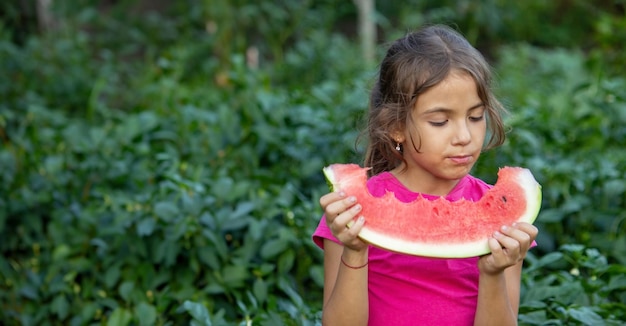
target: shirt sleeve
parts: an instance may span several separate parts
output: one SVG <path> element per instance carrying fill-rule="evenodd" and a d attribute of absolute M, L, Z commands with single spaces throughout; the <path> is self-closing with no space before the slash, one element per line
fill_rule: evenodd
<path fill-rule="evenodd" d="M 318 226 L 312 236 L 314 242 L 319 248 L 324 249 L 324 239 L 327 239 L 342 245 L 340 241 L 334 237 L 331 231 L 328 227 L 325 220 L 325 216 L 322 216 L 318 225 Z"/>

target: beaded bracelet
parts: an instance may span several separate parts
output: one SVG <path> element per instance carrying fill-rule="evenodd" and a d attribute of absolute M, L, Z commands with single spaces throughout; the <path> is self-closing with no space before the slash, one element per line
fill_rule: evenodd
<path fill-rule="evenodd" d="M 343 259 L 343 257 L 341 257 L 341 263 L 345 266 L 351 269 L 356 270 L 366 267 L 368 265 L 369 261 L 364 264 L 360 266 L 352 266 L 347 264 Z"/>

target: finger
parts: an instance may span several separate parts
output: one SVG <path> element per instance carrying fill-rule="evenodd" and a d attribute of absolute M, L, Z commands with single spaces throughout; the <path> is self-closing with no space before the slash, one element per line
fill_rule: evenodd
<path fill-rule="evenodd" d="M 514 265 L 523 259 L 518 250 L 515 246 L 516 246 L 515 241 L 510 245 L 514 248 L 508 248 L 503 245 L 503 242 L 506 242 L 507 236 L 499 235 L 503 237 L 499 239 L 495 237 L 489 239 L 488 243 L 491 250 L 491 255 L 488 256 L 488 264 L 492 271 L 500 271 L 504 269 Z"/>
<path fill-rule="evenodd" d="M 350 196 L 346 198 L 341 198 L 327 205 L 325 211 L 327 218 L 334 219 L 343 212 L 347 210 L 351 207 L 355 205 L 356 201 L 356 197 Z"/>
<path fill-rule="evenodd" d="M 490 249 L 491 253 L 485 257 L 487 260 L 489 266 L 494 269 L 499 269 L 505 264 L 506 260 L 506 256 L 503 249 L 502 245 L 497 239 L 492 237 L 488 239 L 488 245 Z"/>
<path fill-rule="evenodd" d="M 352 238 L 356 238 L 365 224 L 365 220 L 363 216 L 360 216 L 353 220 L 355 222 L 350 224 L 346 231 Z"/>
<path fill-rule="evenodd" d="M 351 207 L 338 215 L 333 219 L 330 226 L 333 231 L 339 232 L 349 228 L 361 210 L 361 204 L 356 204 Z"/>
<path fill-rule="evenodd" d="M 507 255 L 512 256 L 520 256 L 521 249 L 521 245 L 518 240 L 507 235 L 499 231 L 494 233 L 494 238 L 500 245 L 502 249 Z"/>
<path fill-rule="evenodd" d="M 491 254 L 494 255 L 502 255 L 503 247 L 501 243 L 494 237 L 492 237 L 488 239 L 488 245 L 491 251 Z"/>
<path fill-rule="evenodd" d="M 531 224 L 523 222 L 519 222 L 521 223 L 515 223 L 514 222 L 513 227 L 522 231 L 528 234 L 530 237 L 532 241 L 531 242 L 535 240 L 537 236 L 539 231 L 537 227 Z"/>
<path fill-rule="evenodd" d="M 345 228 L 343 230 L 337 237 L 344 245 L 350 248 L 357 249 L 361 249 L 367 245 L 362 239 L 358 238 L 358 234 L 359 234 L 365 223 L 365 219 L 361 216 L 356 219 L 349 229 Z"/>
<path fill-rule="evenodd" d="M 500 231 L 502 233 L 507 236 L 512 238 L 519 242 L 522 248 L 529 248 L 531 244 L 533 239 L 532 236 L 525 231 L 516 227 L 511 227 L 503 226 Z"/>
<path fill-rule="evenodd" d="M 334 192 L 328 193 L 322 196 L 319 201 L 320 202 L 320 206 L 324 209 L 330 204 L 341 199 L 345 197 L 345 193 L 342 191 L 338 191 L 340 192 Z"/>

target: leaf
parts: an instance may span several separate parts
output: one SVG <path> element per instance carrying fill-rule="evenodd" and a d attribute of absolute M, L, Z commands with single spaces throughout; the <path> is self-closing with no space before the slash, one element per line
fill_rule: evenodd
<path fill-rule="evenodd" d="M 520 309 L 527 310 L 535 310 L 544 309 L 548 306 L 547 305 L 545 302 L 539 301 L 525 301 L 527 302 L 523 302 L 520 306 Z"/>
<path fill-rule="evenodd" d="M 110 316 L 108 320 L 106 325 L 109 326 L 122 326 L 130 324 L 130 323 L 132 319 L 132 313 L 127 310 L 121 307 L 117 307 Z"/>
<path fill-rule="evenodd" d="M 574 319 L 580 322 L 585 325 L 600 325 L 604 323 L 603 318 L 592 310 L 592 308 L 588 307 L 579 307 L 577 308 L 569 308 L 568 311 L 569 315 Z"/>
<path fill-rule="evenodd" d="M 221 268 L 221 264 L 216 254 L 211 247 L 206 247 L 197 251 L 198 257 L 198 258 L 202 263 L 206 265 L 212 270 L 218 270 Z"/>
<path fill-rule="evenodd" d="M 118 126 L 117 130 L 117 137 L 125 143 L 129 143 L 137 137 L 142 134 L 150 130 L 158 125 L 158 119 L 154 112 L 150 111 L 145 111 L 135 115 L 131 115 L 126 118 L 122 124 Z"/>
<path fill-rule="evenodd" d="M 173 266 L 179 253 L 181 248 L 179 242 L 166 239 L 157 244 L 156 249 L 154 255 L 154 260 L 159 263 L 163 263 L 167 266 Z"/>
<path fill-rule="evenodd" d="M 262 304 L 266 300 L 268 293 L 268 286 L 266 282 L 261 278 L 257 278 L 254 283 L 253 286 L 253 291 L 254 295 L 260 304 Z"/>
<path fill-rule="evenodd" d="M 566 214 L 563 210 L 559 209 L 543 209 L 545 210 L 541 210 L 538 217 L 538 221 L 540 221 L 543 223 L 553 223 L 560 222 L 565 218 Z"/>
<path fill-rule="evenodd" d="M 297 307 L 301 307 L 302 306 L 304 302 L 302 298 L 298 293 L 291 285 L 289 281 L 284 277 L 279 277 L 278 280 L 278 286 L 284 293 L 288 295 L 291 300 Z"/>
<path fill-rule="evenodd" d="M 626 192 L 626 181 L 622 180 L 615 179 L 613 180 L 609 180 L 604 183 L 603 188 L 607 196 L 616 196 L 614 197 L 620 196 Z"/>
<path fill-rule="evenodd" d="M 61 294 L 56 296 L 54 300 L 52 301 L 51 306 L 52 311 L 59 317 L 59 319 L 63 320 L 68 316 L 69 312 L 69 304 L 64 294 Z"/>
<path fill-rule="evenodd" d="M 542 257 L 535 262 L 528 268 L 524 271 L 529 272 L 539 269 L 540 269 L 558 261 L 562 260 L 564 256 L 561 252 L 557 251 L 556 252 L 552 252 Z"/>
<path fill-rule="evenodd" d="M 115 265 L 110 267 L 105 271 L 104 278 L 105 283 L 108 288 L 112 288 L 118 281 L 121 273 L 119 265 Z"/>
<path fill-rule="evenodd" d="M 154 206 L 154 212 L 158 217 L 167 222 L 171 222 L 178 216 L 180 212 L 178 207 L 174 203 L 170 201 L 159 201 Z"/>
<path fill-rule="evenodd" d="M 292 249 L 288 249 L 281 254 L 278 260 L 277 267 L 278 265 L 278 273 L 283 274 L 288 274 L 291 269 L 293 266 L 295 259 L 295 253 Z"/>
<path fill-rule="evenodd" d="M 229 265 L 224 268 L 222 272 L 222 279 L 225 285 L 231 288 L 237 288 L 243 285 L 245 281 L 249 275 L 247 268 L 247 266 L 235 265 Z"/>
<path fill-rule="evenodd" d="M 221 285 L 217 283 L 213 282 L 214 283 L 210 283 L 202 290 L 205 292 L 209 294 L 222 294 L 227 292 L 225 288 Z"/>
<path fill-rule="evenodd" d="M 518 320 L 519 321 L 520 325 L 553 325 L 553 324 L 546 324 L 546 312 L 542 310 L 543 311 L 534 311 L 527 313 L 520 313 Z M 555 324 L 554 325 L 558 325 L 559 324 Z"/>
<path fill-rule="evenodd" d="M 605 290 L 610 291 L 622 289 L 622 290 L 626 290 L 626 275 L 622 274 L 618 275 L 615 275 L 611 277 L 609 283 L 605 289 Z"/>
<path fill-rule="evenodd" d="M 251 220 L 248 226 L 248 235 L 252 241 L 259 241 L 266 232 L 265 229 L 267 224 L 266 220 Z"/>
<path fill-rule="evenodd" d="M 317 286 L 323 288 L 324 280 L 324 270 L 322 266 L 316 265 L 309 270 L 309 274 Z"/>
<path fill-rule="evenodd" d="M 237 206 L 234 212 L 232 213 L 231 218 L 239 218 L 247 215 L 256 208 L 256 204 L 252 202 L 242 202 L 237 205 Z"/>
<path fill-rule="evenodd" d="M 87 302 L 86 304 L 82 306 L 82 308 L 80 312 L 80 317 L 85 320 L 92 320 L 94 317 L 96 313 L 100 308 L 96 303 L 92 302 Z"/>
<path fill-rule="evenodd" d="M 125 300 L 123 301 L 129 302 L 131 293 L 133 290 L 135 286 L 134 282 L 130 281 L 125 281 L 118 288 L 120 296 Z"/>
<path fill-rule="evenodd" d="M 66 259 L 71 253 L 71 250 L 69 246 L 65 244 L 61 244 L 54 249 L 52 256 L 53 260 L 57 261 L 61 261 Z"/>
<path fill-rule="evenodd" d="M 261 248 L 260 254 L 263 259 L 269 259 L 274 257 L 280 253 L 286 250 L 290 242 L 286 239 L 280 238 L 278 239 L 273 239 L 266 242 Z"/>
<path fill-rule="evenodd" d="M 216 232 L 215 233 L 210 230 L 206 229 L 201 233 L 213 244 L 213 248 L 217 254 L 220 258 L 225 259 L 228 257 L 228 246 L 226 242 L 224 237 L 220 235 Z"/>
<path fill-rule="evenodd" d="M 155 228 L 156 224 L 156 220 L 149 216 L 141 220 L 137 225 L 137 234 L 141 237 L 148 236 L 152 234 Z"/>
<path fill-rule="evenodd" d="M 152 305 L 145 302 L 140 302 L 135 308 L 134 312 L 137 320 L 138 320 L 140 325 L 154 325 L 157 319 L 157 309 Z"/>
<path fill-rule="evenodd" d="M 252 218 L 246 217 L 241 217 L 237 218 L 230 216 L 222 222 L 221 226 L 221 230 L 226 232 L 239 230 L 245 227 L 250 223 L 251 219 Z"/>
<path fill-rule="evenodd" d="M 19 289 L 19 291 L 20 295 L 32 300 L 39 300 L 39 296 L 38 292 L 36 288 L 30 285 L 26 285 Z"/>
<path fill-rule="evenodd" d="M 556 286 L 536 286 L 529 289 L 528 290 L 525 296 L 525 300 L 534 300 L 541 301 L 550 298 L 555 298 L 560 302 L 567 305 L 577 302 L 583 302 L 587 299 L 584 288 L 578 282 L 569 282 L 571 283 L 566 283 Z"/>
<path fill-rule="evenodd" d="M 567 252 L 574 253 L 578 253 L 582 252 L 585 248 L 585 246 L 580 244 L 566 244 L 562 246 L 561 245 L 560 250 Z"/>
<path fill-rule="evenodd" d="M 202 325 L 210 326 L 212 325 L 209 313 L 206 307 L 202 304 L 186 300 L 183 304 L 184 309 L 197 321 L 202 323 Z"/>
<path fill-rule="evenodd" d="M 89 243 L 97 248 L 97 254 L 100 256 L 102 256 L 106 254 L 107 250 L 109 247 L 108 245 L 103 239 L 99 238 L 92 238 Z"/>

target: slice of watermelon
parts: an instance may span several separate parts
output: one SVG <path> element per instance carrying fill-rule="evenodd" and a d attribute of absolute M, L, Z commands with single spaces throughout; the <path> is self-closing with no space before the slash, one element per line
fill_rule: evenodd
<path fill-rule="evenodd" d="M 382 197 L 374 197 L 367 189 L 367 169 L 354 164 L 333 164 L 323 169 L 326 178 L 331 186 L 331 190 L 342 190 L 348 195 L 355 196 L 362 207 L 361 215 L 365 217 L 365 224 L 358 236 L 373 245 L 393 251 L 414 255 L 447 258 L 458 258 L 478 256 L 489 253 L 488 238 L 503 225 L 510 225 L 516 222 L 534 223 L 541 205 L 541 187 L 528 169 L 516 167 L 504 167 L 499 170 L 497 183 L 477 202 L 462 200 L 451 202 L 442 197 L 435 200 L 429 200 L 420 196 L 413 202 L 405 203 L 396 199 L 394 194 L 389 192 Z"/>

